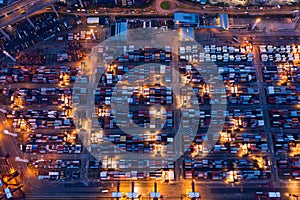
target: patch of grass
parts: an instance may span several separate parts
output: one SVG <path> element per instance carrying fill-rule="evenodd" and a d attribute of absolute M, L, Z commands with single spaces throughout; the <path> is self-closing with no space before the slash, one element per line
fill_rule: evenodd
<path fill-rule="evenodd" d="M 179 4 L 178 8 L 186 9 L 190 9 L 191 7 L 192 6 L 180 5 Z M 195 7 L 195 9 L 196 9 L 196 8 Z"/>
<path fill-rule="evenodd" d="M 169 10 L 171 7 L 171 3 L 168 1 L 163 1 L 160 5 L 162 9 L 167 10 Z"/>
<path fill-rule="evenodd" d="M 216 0 L 210 0 L 210 3 L 214 5 L 218 3 L 220 1 Z"/>

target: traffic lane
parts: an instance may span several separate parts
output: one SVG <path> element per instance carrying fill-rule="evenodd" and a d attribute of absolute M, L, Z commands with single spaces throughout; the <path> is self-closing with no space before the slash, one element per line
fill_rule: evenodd
<path fill-rule="evenodd" d="M 8 25 L 13 23 L 29 15 L 42 9 L 46 6 L 47 6 L 53 2 L 55 1 L 53 0 L 46 0 L 44 1 L 40 1 L 43 2 L 39 4 L 38 2 L 35 4 L 31 6 L 23 8 L 23 9 L 18 11 L 17 13 L 13 13 L 5 17 L 0 20 L 0 28 L 1 28 Z M 25 11 L 26 11 L 26 13 L 22 13 Z"/>
<path fill-rule="evenodd" d="M 251 192 L 259 187 L 262 188 L 264 187 L 263 191 L 267 189 L 268 182 L 252 181 L 236 184 L 234 186 L 218 181 L 205 181 L 201 182 L 195 181 L 195 186 L 196 190 L 202 191 L 204 187 L 204 191 L 212 189 L 211 191 L 214 193 L 216 192 L 213 190 L 218 190 L 218 193 L 224 193 L 221 191 L 227 190 L 233 193 Z M 183 179 L 185 180 L 174 182 L 171 184 L 166 183 L 159 180 L 156 181 L 152 180 L 141 181 L 139 180 L 134 180 L 135 191 L 144 193 L 147 189 L 149 192 L 154 191 L 154 182 L 158 183 L 157 184 L 157 188 L 158 192 L 165 191 L 165 195 L 171 195 L 177 192 L 179 192 L 182 190 L 177 190 L 183 188 L 182 193 L 190 190 L 192 181 L 191 180 Z M 79 187 L 89 188 L 89 190 L 106 187 L 108 187 L 107 189 L 114 191 L 116 190 L 117 183 L 118 181 L 102 181 L 95 182 L 89 182 L 88 186 L 81 182 L 70 182 L 66 183 L 60 182 L 57 184 L 69 188 L 81 188 Z M 127 192 L 131 191 L 132 181 L 129 180 L 125 181 L 120 181 L 120 191 Z M 53 181 L 44 180 L 47 182 L 55 182 Z M 173 189 L 175 191 L 169 191 Z"/>
<path fill-rule="evenodd" d="M 19 4 L 11 5 L 8 9 L 8 7 L 4 9 L 1 9 L 1 14 L 5 14 L 6 16 L 10 16 L 12 14 L 16 12 L 25 11 L 26 11 L 35 5 L 39 3 L 41 4 L 45 1 L 41 0 L 33 0 L 35 1 L 30 0 L 28 1 L 20 1 L 20 3 Z"/>
<path fill-rule="evenodd" d="M 12 11 L 14 11 L 18 8 L 23 8 L 21 7 L 27 6 L 31 4 L 33 5 L 34 3 L 38 2 L 38 0 L 32 1 L 33 0 L 29 0 L 21 1 L 19 0 L 0 9 L 1 15 L 4 14 L 6 14 Z"/>
<path fill-rule="evenodd" d="M 90 198 L 103 197 L 111 198 L 111 192 L 116 191 L 115 187 L 116 183 L 113 183 L 114 187 L 112 187 L 110 182 L 102 183 L 96 186 L 90 187 L 85 187 L 83 183 L 79 184 L 66 184 L 58 186 L 56 185 L 52 188 L 48 188 L 48 190 L 40 190 L 39 189 L 40 193 L 36 193 L 32 191 L 26 191 L 27 197 L 30 198 L 35 198 L 45 196 L 49 198 L 53 196 L 64 198 L 79 197 L 83 198 L 84 197 Z M 197 189 L 195 190 L 200 193 L 201 197 L 206 200 L 236 200 L 240 199 L 245 200 L 252 200 L 256 198 L 256 192 L 264 192 L 266 195 L 269 190 L 268 188 L 261 190 L 256 187 L 250 188 L 232 188 L 225 187 L 221 188 L 205 188 L 201 190 Z M 172 186 L 163 188 L 169 193 L 167 193 L 162 190 L 158 188 L 158 192 L 159 192 L 167 199 L 179 199 L 184 196 L 187 196 L 187 193 L 180 193 L 181 188 Z M 143 197 L 149 197 L 150 192 L 153 191 L 153 185 L 145 183 L 144 182 L 141 188 L 136 182 L 134 187 L 143 192 L 135 191 Z M 131 191 L 131 182 L 121 182 L 121 190 L 119 190 L 125 194 Z M 277 190 L 283 195 L 290 192 L 290 188 L 282 188 Z M 108 193 L 101 193 L 101 190 L 108 190 Z M 128 186 L 123 187 L 124 183 Z"/>
<path fill-rule="evenodd" d="M 176 8 L 171 11 L 174 12 L 185 12 L 189 13 L 210 14 L 214 14 L 222 12 L 225 12 L 229 14 L 240 15 L 245 15 L 245 11 L 247 11 L 249 15 L 253 15 L 257 16 L 262 15 L 267 15 L 274 14 L 278 15 L 282 14 L 284 15 L 289 14 L 293 14 L 294 9 L 292 8 L 288 9 L 272 10 L 263 10 L 252 9 L 254 10 L 246 9 L 238 9 L 230 8 L 222 9 L 214 7 L 208 7 L 204 9 L 202 8 L 193 6 L 189 4 L 185 4 L 185 7 L 191 7 L 189 8 Z M 123 10 L 125 9 L 120 10 L 110 9 L 106 9 L 105 12 L 108 13 L 113 16 L 118 15 L 128 16 L 127 15 L 133 16 L 136 15 L 129 12 L 129 13 Z M 99 14 L 93 13 L 84 13 L 75 11 L 67 14 L 71 14 L 83 16 L 99 16 Z M 162 13 L 156 12 L 143 12 L 143 15 L 149 15 L 147 16 L 160 14 L 162 15 L 166 15 L 167 14 L 165 10 L 163 10 Z M 63 10 L 62 10 L 58 13 L 68 13 Z"/>
<path fill-rule="evenodd" d="M 279 9 L 273 9 L 269 7 L 264 7 L 267 9 L 261 10 L 259 6 L 255 6 L 243 8 L 239 7 L 218 7 L 206 5 L 207 6 L 201 6 L 198 4 L 194 5 L 196 4 L 192 2 L 187 2 L 179 1 L 178 4 L 179 6 L 183 6 L 188 7 L 202 9 L 208 11 L 212 10 L 225 11 L 230 11 L 243 12 L 244 15 L 245 13 L 245 11 L 249 13 L 254 12 L 268 12 L 275 13 L 279 11 L 292 11 L 297 10 L 300 8 L 297 6 L 284 6 Z M 274 6 L 273 8 L 275 8 Z"/>
<path fill-rule="evenodd" d="M 33 4 L 35 5 L 30 5 L 27 9 L 27 13 L 20 15 L 12 17 L 9 17 L 4 20 L 0 20 L 0 28 L 18 20 L 34 12 L 39 11 L 39 10 L 53 2 L 53 0 L 45 0 L 47 1 L 43 4 L 36 6 L 38 3 Z M 200 10 L 194 8 L 196 7 L 192 7 L 192 9 L 182 8 L 178 8 L 173 10 L 175 11 L 179 11 L 188 12 L 199 13 L 203 14 L 204 13 L 219 13 L 221 10 L 218 8 L 211 8 L 208 10 Z M 255 15 L 276 14 L 293 14 L 293 10 L 289 10 L 280 10 L 276 11 L 272 10 L 266 10 L 269 12 L 263 12 L 255 10 Z M 229 9 L 227 10 L 223 10 L 224 12 L 225 11 L 230 14 L 240 14 L 244 15 L 245 10 L 233 10 Z M 86 16 L 97 15 L 98 17 L 98 14 L 94 14 L 76 13 L 67 13 L 69 14 L 73 14 L 82 16 Z M 132 15 L 132 13 L 127 13 L 127 14 L 122 11 L 122 15 Z M 157 15 L 157 13 L 148 13 L 148 15 Z M 120 12 L 115 12 L 114 14 L 120 14 Z M 110 14 L 113 14 L 110 10 L 108 10 Z M 248 10 L 246 10 L 250 13 L 252 11 Z"/>
<path fill-rule="evenodd" d="M 94 197 L 111 197 L 111 192 L 116 191 L 116 188 L 111 187 L 108 183 L 91 188 L 92 187 L 86 187 L 82 184 L 70 185 L 70 184 L 58 187 L 57 185 L 52 188 L 48 187 L 48 191 L 39 189 L 40 193 L 35 193 L 32 191 L 26 191 L 26 197 L 30 198 L 34 198 L 46 196 L 46 197 L 51 198 L 52 196 L 65 198 L 69 198 L 77 196 L 82 198 L 85 197 L 89 198 Z M 209 189 L 205 188 L 200 191 L 196 189 L 197 193 L 199 191 L 202 198 L 206 200 L 214 200 L 218 199 L 227 200 L 236 200 L 240 199 L 247 200 L 252 200 L 256 197 L 255 193 L 257 190 L 257 188 L 244 189 L 236 188 L 229 188 L 226 187 L 222 188 L 213 188 Z M 181 188 L 177 187 L 165 187 L 165 191 L 169 191 L 167 193 L 163 191 L 158 188 L 158 193 L 159 191 L 166 199 L 179 199 L 182 197 L 187 196 L 187 193 L 180 192 Z M 141 189 L 135 182 L 135 188 L 138 188 L 142 190 L 141 192 L 134 190 L 143 197 L 149 197 L 151 191 L 153 191 L 153 185 L 145 184 Z M 125 194 L 131 191 L 131 186 L 127 187 L 123 187 L 124 182 L 121 182 L 121 190 L 119 190 Z M 108 190 L 108 193 L 101 193 L 102 190 Z M 126 182 L 126 185 L 131 185 L 131 182 Z"/>
<path fill-rule="evenodd" d="M 0 9 L 0 11 L 11 8 L 12 7 L 16 5 L 17 4 L 21 4 L 23 2 L 24 4 L 24 1 L 18 0 L 13 2 L 12 3 L 5 6 Z"/>
<path fill-rule="evenodd" d="M 20 157 L 21 155 L 22 157 L 21 152 L 17 144 L 16 138 L 14 138 L 11 136 L 7 135 L 3 135 L 3 140 L 4 146 L 7 151 L 10 155 L 10 156 L 13 160 L 16 157 Z"/>
<path fill-rule="evenodd" d="M 294 30 L 282 30 L 271 32 L 257 31 L 238 31 L 238 29 L 231 29 L 230 32 L 228 32 L 220 31 L 216 29 L 212 29 L 208 31 L 204 31 L 204 30 L 199 29 L 195 31 L 195 33 L 200 34 L 206 34 L 210 32 L 213 32 L 216 36 L 221 37 L 230 37 L 237 34 L 242 36 L 245 37 L 254 36 L 266 38 L 277 36 L 279 37 L 282 36 L 298 36 L 298 31 Z"/>
<path fill-rule="evenodd" d="M 250 37 L 255 38 L 252 40 L 254 44 L 274 44 L 275 41 L 276 45 L 278 43 L 283 45 L 286 44 L 297 43 L 300 41 L 300 37 L 295 37 L 298 33 L 294 31 L 289 31 L 288 33 L 284 31 L 274 32 L 267 34 L 269 33 L 258 33 L 252 32 L 248 31 L 250 32 L 238 32 L 230 34 L 219 33 L 219 32 L 214 33 L 214 37 L 218 39 L 222 40 L 225 42 L 232 39 L 233 35 L 237 36 L 238 38 L 239 36 L 242 41 L 251 41 Z M 196 41 L 200 41 L 205 40 L 205 36 L 204 38 L 203 35 L 204 33 L 200 31 L 196 31 L 195 34 Z M 211 41 L 211 38 L 206 39 Z M 293 40 L 290 39 L 293 37 Z"/>
<path fill-rule="evenodd" d="M 253 45 L 271 45 L 269 44 L 278 45 L 282 45 L 297 44 L 300 40 L 300 39 L 291 40 L 287 39 L 280 40 L 279 37 L 273 36 L 267 36 L 264 38 L 262 37 L 256 38 L 252 42 Z M 204 38 L 198 35 L 196 37 L 196 41 L 203 45 L 209 45 L 219 43 L 217 44 L 226 46 L 232 45 L 236 45 L 236 43 L 231 42 L 232 38 L 231 36 L 216 36 L 213 38 Z M 243 38 L 242 42 L 251 41 L 247 38 L 244 40 Z M 248 35 L 250 35 L 253 37 L 255 37 L 255 34 L 248 33 Z M 235 35 L 238 36 L 238 34 Z"/>
<path fill-rule="evenodd" d="M 3 130 L 1 129 L 7 129 L 11 128 L 6 126 L 8 125 L 5 123 L 6 119 L 1 112 L 0 116 L 0 120 L 2 123 L 0 130 L 1 137 L 0 138 L 0 144 L 3 151 L 4 152 L 9 154 L 9 156 L 8 160 L 12 167 L 20 173 L 26 176 L 25 172 L 26 174 L 27 167 L 26 163 L 19 162 L 15 161 L 16 156 L 17 157 L 19 157 L 23 158 L 23 156 L 21 152 L 18 147 L 16 139 L 11 136 L 2 134 Z"/>
<path fill-rule="evenodd" d="M 4 129 L 6 129 L 12 132 L 11 126 L 10 128 L 6 120 L 6 118 L 3 113 L 0 113 L 0 119 L 2 123 L 0 131 L 1 131 L 1 137 L 0 139 L 2 144 L 1 147 L 4 147 L 5 151 L 5 152 L 9 153 L 11 157 L 16 158 L 14 157 L 20 156 L 19 149 L 17 146 L 17 142 L 16 139 L 9 135 L 2 134 Z"/>
<path fill-rule="evenodd" d="M 220 196 L 221 199 L 224 195 L 229 193 L 229 196 L 243 195 L 249 198 L 249 195 L 253 195 L 257 190 L 259 184 L 262 188 L 264 183 L 265 188 L 267 184 L 259 181 L 252 181 L 239 184 L 234 186 L 236 187 L 231 189 L 231 186 L 221 182 L 207 181 L 200 182 L 196 181 L 196 190 L 198 191 L 209 199 L 210 195 L 218 193 L 213 197 Z M 61 185 L 55 190 L 58 196 L 60 192 L 66 194 L 70 190 L 67 188 L 72 188 L 82 194 L 91 193 L 94 191 L 98 191 L 102 188 L 107 189 L 111 192 L 116 190 L 116 181 L 102 181 L 95 184 L 89 184 L 90 187 L 83 187 L 82 183 L 80 184 L 71 184 L 55 183 L 55 185 Z M 182 182 L 176 182 L 176 185 L 169 185 L 165 183 L 158 181 L 158 191 L 162 193 L 164 196 L 168 196 L 180 193 L 185 194 L 191 190 L 191 180 L 185 180 Z M 150 192 L 153 191 L 154 181 L 135 181 L 135 186 L 138 193 L 139 190 L 142 195 L 146 195 Z M 121 191 L 126 192 L 131 191 L 131 181 L 121 181 Z M 51 193 L 48 187 L 44 188 L 39 187 L 38 191 L 47 194 Z M 34 195 L 37 191 L 28 191 Z M 284 186 L 284 184 L 280 186 Z M 208 189 L 211 188 L 211 190 Z"/>

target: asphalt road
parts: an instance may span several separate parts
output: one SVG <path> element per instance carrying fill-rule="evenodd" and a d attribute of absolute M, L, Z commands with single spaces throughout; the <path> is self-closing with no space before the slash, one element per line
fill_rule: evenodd
<path fill-rule="evenodd" d="M 2 9 L 0 9 L 1 15 L 2 17 L 2 14 L 5 14 L 5 17 L 1 18 L 0 21 L 0 28 L 4 27 L 10 24 L 12 24 L 16 22 L 33 13 L 37 12 L 47 6 L 56 1 L 54 0 L 33 0 L 35 1 L 29 0 L 25 0 L 27 1 L 18 1 L 17 3 L 13 4 L 10 5 Z"/>
<path fill-rule="evenodd" d="M 138 17 L 142 15 L 147 16 L 154 16 L 158 14 L 163 15 L 167 15 L 176 12 L 198 13 L 201 14 L 210 13 L 208 14 L 226 13 L 236 15 L 245 15 L 245 11 L 247 14 L 256 16 L 270 14 L 280 15 L 293 14 L 294 9 L 295 10 L 300 8 L 296 6 L 284 7 L 280 9 L 265 9 L 263 10 L 251 8 L 247 9 L 244 8 L 240 9 L 234 8 L 228 7 L 230 8 L 214 7 L 206 6 L 205 9 L 202 7 L 196 6 L 193 4 L 188 3 L 174 0 L 171 1 L 174 6 L 169 11 L 161 9 L 160 4 L 163 0 L 156 0 L 155 4 L 146 9 L 134 9 L 137 11 L 134 13 L 129 12 L 133 8 L 127 9 L 119 9 L 111 8 L 99 9 L 99 13 L 103 14 L 107 14 L 111 16 L 115 16 L 119 15 L 126 16 L 132 16 L 136 15 Z M 12 4 L 0 9 L 1 13 L 6 14 L 4 18 L 0 19 L 0 28 L 16 22 L 24 17 L 32 14 L 40 10 L 56 1 L 54 0 L 35 0 L 33 1 L 28 0 L 24 1 L 17 1 L 16 3 Z M 71 14 L 83 16 L 97 16 L 100 14 L 91 13 L 73 12 L 67 14 Z M 58 13 L 66 13 L 65 7 Z"/>
<path fill-rule="evenodd" d="M 109 199 L 112 191 L 116 191 L 116 182 L 102 182 L 92 185 L 88 187 L 83 187 L 85 186 L 78 187 L 79 184 L 69 185 L 71 184 L 60 185 L 59 187 L 55 185 L 47 190 L 41 188 L 39 189 L 40 193 L 39 194 L 30 192 L 25 190 L 26 194 L 26 198 L 30 199 L 57 198 L 90 198 Z M 249 183 L 243 186 L 239 185 L 234 186 L 234 187 L 227 185 L 215 183 L 205 184 L 207 185 L 196 183 L 195 191 L 199 192 L 202 198 L 200 199 L 209 200 L 254 200 L 256 196 L 255 193 L 258 192 L 262 192 L 266 193 L 269 189 L 265 187 L 258 188 L 256 183 Z M 191 190 L 191 181 L 184 183 L 176 183 L 176 185 L 170 185 L 162 183 L 158 183 L 157 189 L 165 199 L 174 200 L 184 198 Z M 149 193 L 154 191 L 154 183 L 149 181 L 147 182 L 135 181 L 135 187 L 134 191 L 143 197 L 140 199 L 149 199 Z M 124 194 L 131 191 L 131 182 L 130 181 L 126 182 L 121 182 L 120 191 Z M 293 192 L 288 188 L 283 186 L 283 187 L 277 190 L 281 192 L 283 196 L 287 193 Z M 101 193 L 102 190 L 109 190 L 109 193 Z M 282 200 L 288 199 L 286 196 Z"/>

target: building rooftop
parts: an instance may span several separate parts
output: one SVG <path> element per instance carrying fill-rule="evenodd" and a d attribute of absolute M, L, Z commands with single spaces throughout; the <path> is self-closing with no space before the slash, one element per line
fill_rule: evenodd
<path fill-rule="evenodd" d="M 198 24 L 199 22 L 199 16 L 197 14 L 193 14 L 187 13 L 178 12 L 174 14 L 174 20 L 176 23 L 183 24 L 189 24 L 193 25 L 194 24 Z"/>

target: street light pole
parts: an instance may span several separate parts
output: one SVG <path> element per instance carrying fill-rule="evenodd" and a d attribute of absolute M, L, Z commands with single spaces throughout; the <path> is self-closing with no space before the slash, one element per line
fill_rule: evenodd
<path fill-rule="evenodd" d="M 120 181 L 118 181 L 117 184 L 117 191 L 119 194 L 120 190 Z M 117 197 L 117 200 L 119 200 L 119 197 Z"/>
<path fill-rule="evenodd" d="M 134 193 L 134 182 L 132 180 L 132 195 Z M 134 197 L 132 196 L 132 200 L 134 200 Z"/>
<path fill-rule="evenodd" d="M 254 24 L 251 29 L 251 31 L 253 31 L 257 25 L 261 20 L 261 18 L 257 18 Z"/>
<path fill-rule="evenodd" d="M 192 192 L 195 193 L 195 183 L 193 179 L 192 184 Z M 192 200 L 195 200 L 197 198 L 192 198 Z"/>
<path fill-rule="evenodd" d="M 155 180 L 154 185 L 154 191 L 156 195 L 157 192 L 157 184 Z M 158 200 L 157 196 L 156 198 L 155 196 L 154 200 Z"/>

